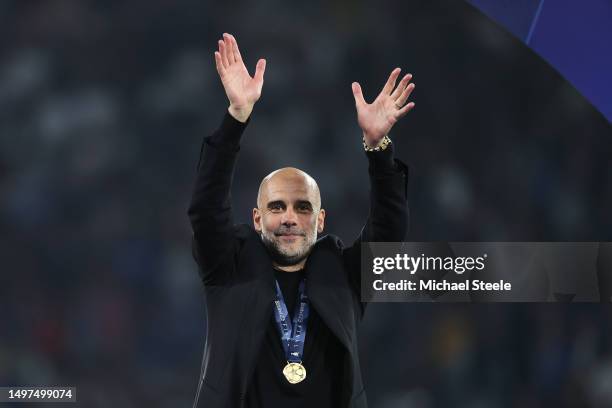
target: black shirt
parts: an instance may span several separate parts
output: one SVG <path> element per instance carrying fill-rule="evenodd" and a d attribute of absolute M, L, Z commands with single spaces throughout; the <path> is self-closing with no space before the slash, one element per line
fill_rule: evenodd
<path fill-rule="evenodd" d="M 303 356 L 303 364 L 307 372 L 306 378 L 298 384 L 290 384 L 283 375 L 282 371 L 287 362 L 273 313 L 271 313 L 263 343 L 245 399 L 247 408 L 289 407 L 294 408 L 308 407 L 325 408 L 337 408 L 342 405 L 343 365 L 345 350 L 339 341 L 323 322 L 311 303 Z M 298 287 L 305 274 L 303 270 L 296 272 L 275 271 L 275 276 L 279 284 L 291 318 L 293 318 L 298 296 Z"/>

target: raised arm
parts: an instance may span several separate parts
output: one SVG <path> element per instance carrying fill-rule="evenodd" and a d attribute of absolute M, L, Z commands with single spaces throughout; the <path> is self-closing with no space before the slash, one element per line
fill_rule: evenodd
<path fill-rule="evenodd" d="M 214 54 L 217 71 L 229 101 L 228 111 L 218 129 L 210 136 L 204 139 L 201 150 L 196 181 L 188 213 L 193 232 L 193 254 L 200 267 L 201 277 L 205 284 L 212 284 L 229 279 L 233 270 L 233 252 L 234 248 L 233 219 L 230 193 L 235 163 L 238 155 L 240 139 L 255 104 L 261 96 L 266 60 L 260 59 L 257 63 L 255 75 L 251 78 L 244 64 L 235 38 L 229 34 L 224 34 L 223 39 L 218 42 L 219 49 Z"/>
<path fill-rule="evenodd" d="M 407 213 L 408 215 L 406 186 L 407 178 L 407 167 L 400 161 L 393 158 L 393 145 L 388 137 L 389 132 L 398 120 L 415 107 L 414 101 L 406 104 L 408 98 L 415 87 L 414 83 L 410 83 L 412 75 L 407 73 L 396 87 L 396 82 L 401 72 L 400 68 L 395 68 L 391 73 L 385 85 L 375 100 L 370 104 L 365 102 L 359 83 L 355 82 L 352 85 L 356 106 L 358 123 L 363 133 L 363 140 L 369 162 L 370 190 L 370 215 L 360 238 L 364 241 L 403 241 L 407 228 Z"/>
<path fill-rule="evenodd" d="M 385 85 L 375 100 L 371 104 L 365 101 L 359 83 L 353 82 L 352 89 L 356 106 L 358 123 L 363 133 L 363 141 L 369 163 L 370 197 L 370 209 L 368 218 L 357 240 L 344 253 L 353 285 L 360 294 L 361 278 L 360 266 L 361 242 L 391 242 L 404 240 L 408 226 L 408 215 L 407 192 L 408 168 L 404 163 L 394 158 L 393 145 L 388 136 L 395 123 L 415 107 L 414 102 L 406 103 L 415 86 L 411 81 L 412 75 L 407 73 L 396 86 L 401 69 L 396 68 L 391 73 Z"/>

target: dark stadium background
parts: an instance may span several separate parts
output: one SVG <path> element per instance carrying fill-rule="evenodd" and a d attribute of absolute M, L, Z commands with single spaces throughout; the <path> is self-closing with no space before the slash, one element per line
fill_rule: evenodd
<path fill-rule="evenodd" d="M 0 385 L 70 385 L 78 387 L 79 407 L 189 407 L 195 392 L 205 331 L 203 292 L 190 251 L 191 232 L 186 214 L 201 140 L 218 125 L 228 105 L 214 67 L 213 51 L 222 32 L 234 33 L 251 71 L 258 57 L 268 61 L 263 94 L 244 138 L 233 193 L 237 221 L 249 223 L 259 180 L 273 169 L 292 164 L 318 179 L 328 216 L 327 231 L 351 241 L 367 215 L 366 167 L 349 83 L 359 80 L 369 102 L 396 65 L 414 74 L 416 108 L 392 130 L 398 156 L 411 165 L 411 240 L 500 241 L 612 241 L 612 136 L 609 122 L 552 68 L 518 40 L 464 1 L 399 1 L 217 2 L 150 0 L 145 2 L 63 0 L 59 1 L 3 1 L 0 10 Z M 361 336 L 362 366 L 371 407 L 604 407 L 612 404 L 612 308 L 596 304 L 419 304 L 374 304 L 368 311 Z"/>

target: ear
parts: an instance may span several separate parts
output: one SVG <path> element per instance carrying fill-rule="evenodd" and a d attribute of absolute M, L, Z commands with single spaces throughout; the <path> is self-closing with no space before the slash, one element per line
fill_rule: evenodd
<path fill-rule="evenodd" d="M 253 218 L 253 222 L 254 228 L 259 234 L 262 230 L 261 221 L 261 214 L 258 208 L 253 208 L 252 214 Z"/>
<path fill-rule="evenodd" d="M 322 233 L 324 229 L 325 217 L 326 214 L 324 209 L 321 209 L 317 217 L 317 232 L 318 234 Z"/>

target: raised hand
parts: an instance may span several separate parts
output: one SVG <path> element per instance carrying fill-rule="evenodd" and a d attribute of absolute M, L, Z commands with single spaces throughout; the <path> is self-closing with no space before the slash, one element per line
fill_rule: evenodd
<path fill-rule="evenodd" d="M 391 73 L 381 92 L 371 104 L 365 102 L 360 84 L 356 82 L 352 82 L 352 89 L 356 104 L 358 123 L 363 132 L 366 144 L 370 147 L 376 147 L 397 121 L 415 106 L 414 102 L 405 104 L 415 86 L 414 82 L 409 84 L 412 74 L 406 74 L 396 87 L 396 82 L 401 70 L 400 68 L 396 68 Z"/>
<path fill-rule="evenodd" d="M 223 39 L 218 41 L 219 50 L 214 53 L 215 57 L 216 67 L 230 104 L 228 111 L 234 118 L 242 122 L 246 122 L 252 111 L 255 103 L 260 99 L 264 79 L 264 75 L 266 64 L 266 59 L 259 59 L 256 65 L 255 75 L 251 77 L 242 59 L 236 40 L 232 34 L 223 33 Z"/>

